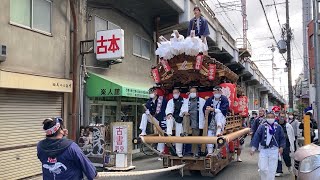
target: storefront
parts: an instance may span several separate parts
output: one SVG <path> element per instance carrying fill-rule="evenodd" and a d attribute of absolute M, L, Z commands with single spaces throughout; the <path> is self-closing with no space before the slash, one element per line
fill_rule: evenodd
<path fill-rule="evenodd" d="M 0 70 L 0 131 L 2 132 L 0 136 L 0 162 L 11 162 L 9 163 L 3 163 L 2 170 L 3 174 L 0 174 L 0 179 L 18 179 L 35 175 L 41 173 L 41 165 L 36 155 L 36 149 L 37 143 L 45 137 L 45 135 L 42 129 L 42 123 L 45 118 L 52 117 L 61 117 L 65 118 L 68 113 L 65 112 L 66 104 L 65 98 L 72 90 L 72 81 L 67 79 L 50 78 L 3 71 Z M 23 166 L 23 170 L 16 167 L 20 167 Z"/>
<path fill-rule="evenodd" d="M 113 122 L 133 122 L 133 137 L 138 137 L 140 121 L 143 112 L 145 111 L 142 105 L 145 103 L 148 98 L 148 90 L 153 84 L 145 84 L 133 82 L 128 82 L 118 79 L 112 78 L 94 73 L 90 72 L 89 77 L 86 81 L 86 88 L 85 117 L 83 122 L 80 124 L 85 127 L 90 125 L 101 124 L 106 126 L 106 133 L 105 142 L 108 148 L 111 142 L 110 137 L 110 124 Z"/>

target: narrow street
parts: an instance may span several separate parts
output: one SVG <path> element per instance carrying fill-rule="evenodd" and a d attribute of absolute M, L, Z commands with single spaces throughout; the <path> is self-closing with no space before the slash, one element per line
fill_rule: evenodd
<path fill-rule="evenodd" d="M 134 180 L 138 180 L 142 179 L 147 180 L 164 180 L 162 179 L 171 180 L 183 179 L 186 180 L 193 180 L 197 179 L 206 180 L 212 179 L 219 180 L 259 180 L 258 167 L 258 153 L 251 157 L 249 153 L 249 146 L 248 141 L 245 147 L 241 156 L 243 162 L 234 162 L 230 164 L 215 177 L 214 178 L 210 177 L 202 177 L 199 173 L 195 172 L 192 176 L 188 176 L 180 177 L 179 171 L 175 171 L 163 173 L 146 175 L 142 176 L 131 176 L 110 178 L 115 180 L 128 180 L 126 179 Z M 162 168 L 162 162 L 157 160 L 157 158 L 152 158 L 148 159 L 138 160 L 133 162 L 136 167 L 136 171 L 156 169 Z M 276 178 L 276 180 L 290 180 L 294 179 L 293 175 L 288 172 L 286 167 L 283 167 L 284 173 L 282 177 Z"/>

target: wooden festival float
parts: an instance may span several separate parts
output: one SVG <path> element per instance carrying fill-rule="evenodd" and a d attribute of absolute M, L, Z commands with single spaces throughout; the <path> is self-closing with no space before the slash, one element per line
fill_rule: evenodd
<path fill-rule="evenodd" d="M 201 53 L 194 55 L 188 55 L 185 53 L 175 55 L 170 59 L 160 58 L 158 64 L 151 69 L 151 76 L 156 84 L 163 90 L 164 94 L 167 98 L 172 97 L 169 93 L 173 87 L 179 87 L 180 89 L 192 87 L 197 87 L 199 92 L 200 97 L 205 98 L 212 95 L 212 88 L 218 84 L 224 89 L 223 94 L 229 98 L 230 107 L 230 111 L 227 116 L 225 129 L 223 135 L 219 137 L 207 137 L 208 123 L 208 112 L 205 113 L 205 127 L 202 136 L 187 136 L 181 137 L 171 136 L 167 136 L 158 125 L 154 123 L 158 136 L 153 135 L 143 136 L 134 140 L 135 143 L 145 143 L 149 148 L 152 143 L 166 143 L 171 151 L 163 156 L 163 167 L 166 168 L 184 164 L 184 167 L 180 171 L 182 175 L 189 175 L 193 170 L 200 171 L 203 176 L 215 176 L 221 170 L 234 160 L 236 153 L 240 146 L 240 140 L 244 138 L 249 132 L 249 128 L 242 128 L 242 118 L 248 114 L 248 109 L 247 104 L 248 98 L 243 96 L 244 91 L 241 87 L 236 85 L 239 76 L 227 67 L 215 59 Z M 201 156 L 198 158 L 186 155 L 182 158 L 177 157 L 172 151 L 172 143 L 197 144 L 201 144 L 201 152 L 206 152 L 206 144 L 216 144 L 216 149 L 213 156 L 209 157 Z M 167 41 L 163 37 L 159 37 L 161 41 Z M 175 30 L 175 35 L 179 38 L 179 34 Z M 181 95 L 186 97 L 186 93 Z M 153 116 L 151 118 L 153 123 Z"/>

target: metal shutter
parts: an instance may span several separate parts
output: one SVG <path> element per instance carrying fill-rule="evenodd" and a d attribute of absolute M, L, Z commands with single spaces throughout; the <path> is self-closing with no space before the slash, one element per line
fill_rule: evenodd
<path fill-rule="evenodd" d="M 1 168 L 0 179 L 17 179 L 32 176 L 41 173 L 41 165 L 36 154 L 36 145 L 40 140 L 44 138 L 44 133 L 42 129 L 42 123 L 45 118 L 50 117 L 57 117 L 62 115 L 63 93 L 58 93 L 34 91 L 27 91 L 7 89 L 0 89 L 0 160 Z"/>

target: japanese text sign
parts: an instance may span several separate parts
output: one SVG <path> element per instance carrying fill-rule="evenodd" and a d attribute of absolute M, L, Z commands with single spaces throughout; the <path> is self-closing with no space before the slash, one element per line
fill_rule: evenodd
<path fill-rule="evenodd" d="M 98 31 L 96 34 L 95 47 L 96 59 L 102 61 L 104 61 L 118 59 L 124 58 L 124 31 L 121 29 L 116 29 L 112 30 Z"/>
<path fill-rule="evenodd" d="M 208 69 L 208 78 L 211 82 L 212 81 L 215 79 L 216 69 L 216 64 L 209 64 Z"/>
<path fill-rule="evenodd" d="M 128 138 L 127 133 L 128 135 L 128 130 L 127 126 L 114 125 L 113 128 L 113 151 L 119 153 L 128 153 Z"/>

